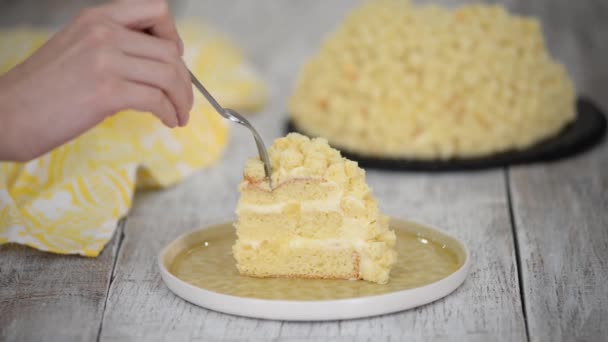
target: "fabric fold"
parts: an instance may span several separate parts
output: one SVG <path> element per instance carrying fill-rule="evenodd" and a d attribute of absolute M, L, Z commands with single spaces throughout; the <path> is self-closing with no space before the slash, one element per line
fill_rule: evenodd
<path fill-rule="evenodd" d="M 78 254 L 91 257 L 97 256 L 112 237 L 119 219 L 126 215 L 132 203 L 133 194 L 137 188 L 161 188 L 173 185 L 201 169 L 212 165 L 220 158 L 229 138 L 227 123 L 207 104 L 203 97 L 195 93 L 195 99 L 188 126 L 170 130 L 151 114 L 127 110 L 113 115 L 91 130 L 74 140 L 28 163 L 0 162 L 0 243 L 20 243 L 40 250 L 63 254 Z M 178 26 L 186 47 L 184 59 L 191 69 L 220 101 L 228 107 L 251 112 L 259 109 L 265 104 L 267 97 L 266 87 L 255 69 L 233 42 L 208 28 L 192 22 L 184 22 Z M 5 72 L 32 53 L 50 36 L 50 32 L 31 28 L 18 28 L 0 32 L 0 74 Z"/>

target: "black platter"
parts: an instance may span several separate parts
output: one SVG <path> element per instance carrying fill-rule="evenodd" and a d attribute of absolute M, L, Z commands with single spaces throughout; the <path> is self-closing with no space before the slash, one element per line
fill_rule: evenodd
<path fill-rule="evenodd" d="M 578 154 L 592 147 L 600 142 L 606 133 L 606 117 L 602 112 L 590 99 L 579 97 L 576 104 L 577 116 L 574 121 L 562 129 L 560 133 L 555 136 L 540 142 L 524 150 L 514 150 L 476 158 L 468 158 L 440 160 L 393 159 L 363 156 L 337 146 L 333 146 L 342 152 L 344 157 L 358 162 L 361 167 L 366 168 L 400 171 L 431 171 L 435 172 L 450 171 L 477 170 L 557 160 Z M 290 119 L 286 126 L 286 132 L 298 132 L 305 135 L 309 134 L 298 129 Z"/>

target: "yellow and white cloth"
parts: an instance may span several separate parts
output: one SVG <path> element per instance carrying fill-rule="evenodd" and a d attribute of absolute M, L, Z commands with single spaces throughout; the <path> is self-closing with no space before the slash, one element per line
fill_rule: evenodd
<path fill-rule="evenodd" d="M 211 165 L 220 157 L 228 139 L 228 126 L 220 116 L 214 112 L 201 96 L 195 93 L 195 102 L 187 128 L 167 129 L 152 114 L 126 111 L 113 116 L 80 137 L 29 163 L 0 162 L 0 244 L 12 242 L 27 245 L 41 250 L 65 254 L 77 254 L 94 257 L 98 255 L 113 235 L 118 220 L 128 212 L 135 189 L 142 187 L 164 187 L 174 184 L 199 169 Z M 204 27 L 191 23 L 185 23 L 178 27 L 186 46 L 185 61 L 225 106 L 248 111 L 259 109 L 266 102 L 266 89 L 253 68 L 238 49 L 228 40 Z M 40 46 L 50 36 L 49 32 L 23 28 L 0 32 L 0 74 L 5 72 Z"/>

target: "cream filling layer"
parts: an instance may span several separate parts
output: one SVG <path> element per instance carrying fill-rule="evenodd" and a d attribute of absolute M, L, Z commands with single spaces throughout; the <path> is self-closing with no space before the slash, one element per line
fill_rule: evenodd
<path fill-rule="evenodd" d="M 351 248 L 357 250 L 365 247 L 366 243 L 365 240 L 359 239 L 355 240 L 333 239 L 320 239 L 298 238 L 293 238 L 287 243 L 290 248 L 311 248 L 334 249 L 346 249 Z M 253 240 L 245 239 L 247 240 L 239 239 L 240 243 L 251 247 L 255 249 L 259 248 L 265 240 Z"/>
<path fill-rule="evenodd" d="M 286 201 L 270 204 L 256 204 L 239 202 L 236 211 L 237 214 L 244 212 L 251 212 L 261 214 L 272 214 L 281 213 L 289 204 L 299 204 L 302 211 L 309 212 L 313 211 L 324 212 L 340 211 L 341 207 L 341 200 L 343 195 L 343 191 L 336 191 L 330 195 L 327 199 L 320 200 L 298 201 Z"/>
<path fill-rule="evenodd" d="M 338 239 L 334 238 L 328 239 L 293 238 L 287 242 L 290 248 L 302 248 L 337 249 L 353 249 L 358 253 L 360 262 L 359 267 L 360 274 L 362 278 L 367 278 L 366 275 L 375 273 L 378 270 L 387 268 L 374 261 L 374 259 L 369 253 L 370 242 L 364 238 L 369 228 L 369 222 L 363 220 L 351 218 L 345 218 L 341 229 L 342 233 L 342 237 Z M 239 239 L 240 243 L 256 249 L 260 248 L 264 240 Z M 388 252 L 391 248 L 387 247 Z"/>
<path fill-rule="evenodd" d="M 292 204 L 300 204 L 300 210 L 306 212 L 330 212 L 341 211 L 342 200 L 348 201 L 350 203 L 354 203 L 361 208 L 365 208 L 365 203 L 359 199 L 353 196 L 349 196 L 343 197 L 343 192 L 339 191 L 331 195 L 326 199 L 320 200 L 298 201 L 286 201 L 270 204 L 256 204 L 239 202 L 236 211 L 237 215 L 243 212 L 248 212 L 260 214 L 276 214 L 280 213 L 288 206 Z"/>

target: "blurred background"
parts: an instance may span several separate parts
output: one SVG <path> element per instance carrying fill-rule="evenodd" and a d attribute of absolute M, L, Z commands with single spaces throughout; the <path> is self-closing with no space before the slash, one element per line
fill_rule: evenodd
<path fill-rule="evenodd" d="M 171 2 L 173 12 L 179 18 L 195 18 L 227 34 L 241 46 L 268 82 L 272 92 L 272 105 L 265 110 L 285 109 L 285 99 L 291 89 L 276 89 L 292 86 L 297 74 L 293 73 L 295 65 L 299 66 L 316 50 L 323 37 L 337 25 L 349 9 L 363 2 L 356 0 L 334 0 L 330 2 L 319 0 L 298 1 L 294 0 L 228 0 L 216 1 L 176 0 Z M 541 20 L 548 48 L 556 59 L 565 64 L 575 83 L 578 93 L 590 96 L 604 108 L 608 108 L 608 69 L 605 64 L 608 59 L 608 1 L 602 0 L 494 0 L 485 2 L 503 4 L 514 13 L 536 16 Z M 79 9 L 104 2 L 99 0 L 0 0 L 0 28 L 22 25 L 32 25 L 57 28 L 78 13 Z M 416 3 L 437 3 L 453 7 L 463 4 L 481 1 L 448 0 L 416 1 Z"/>

